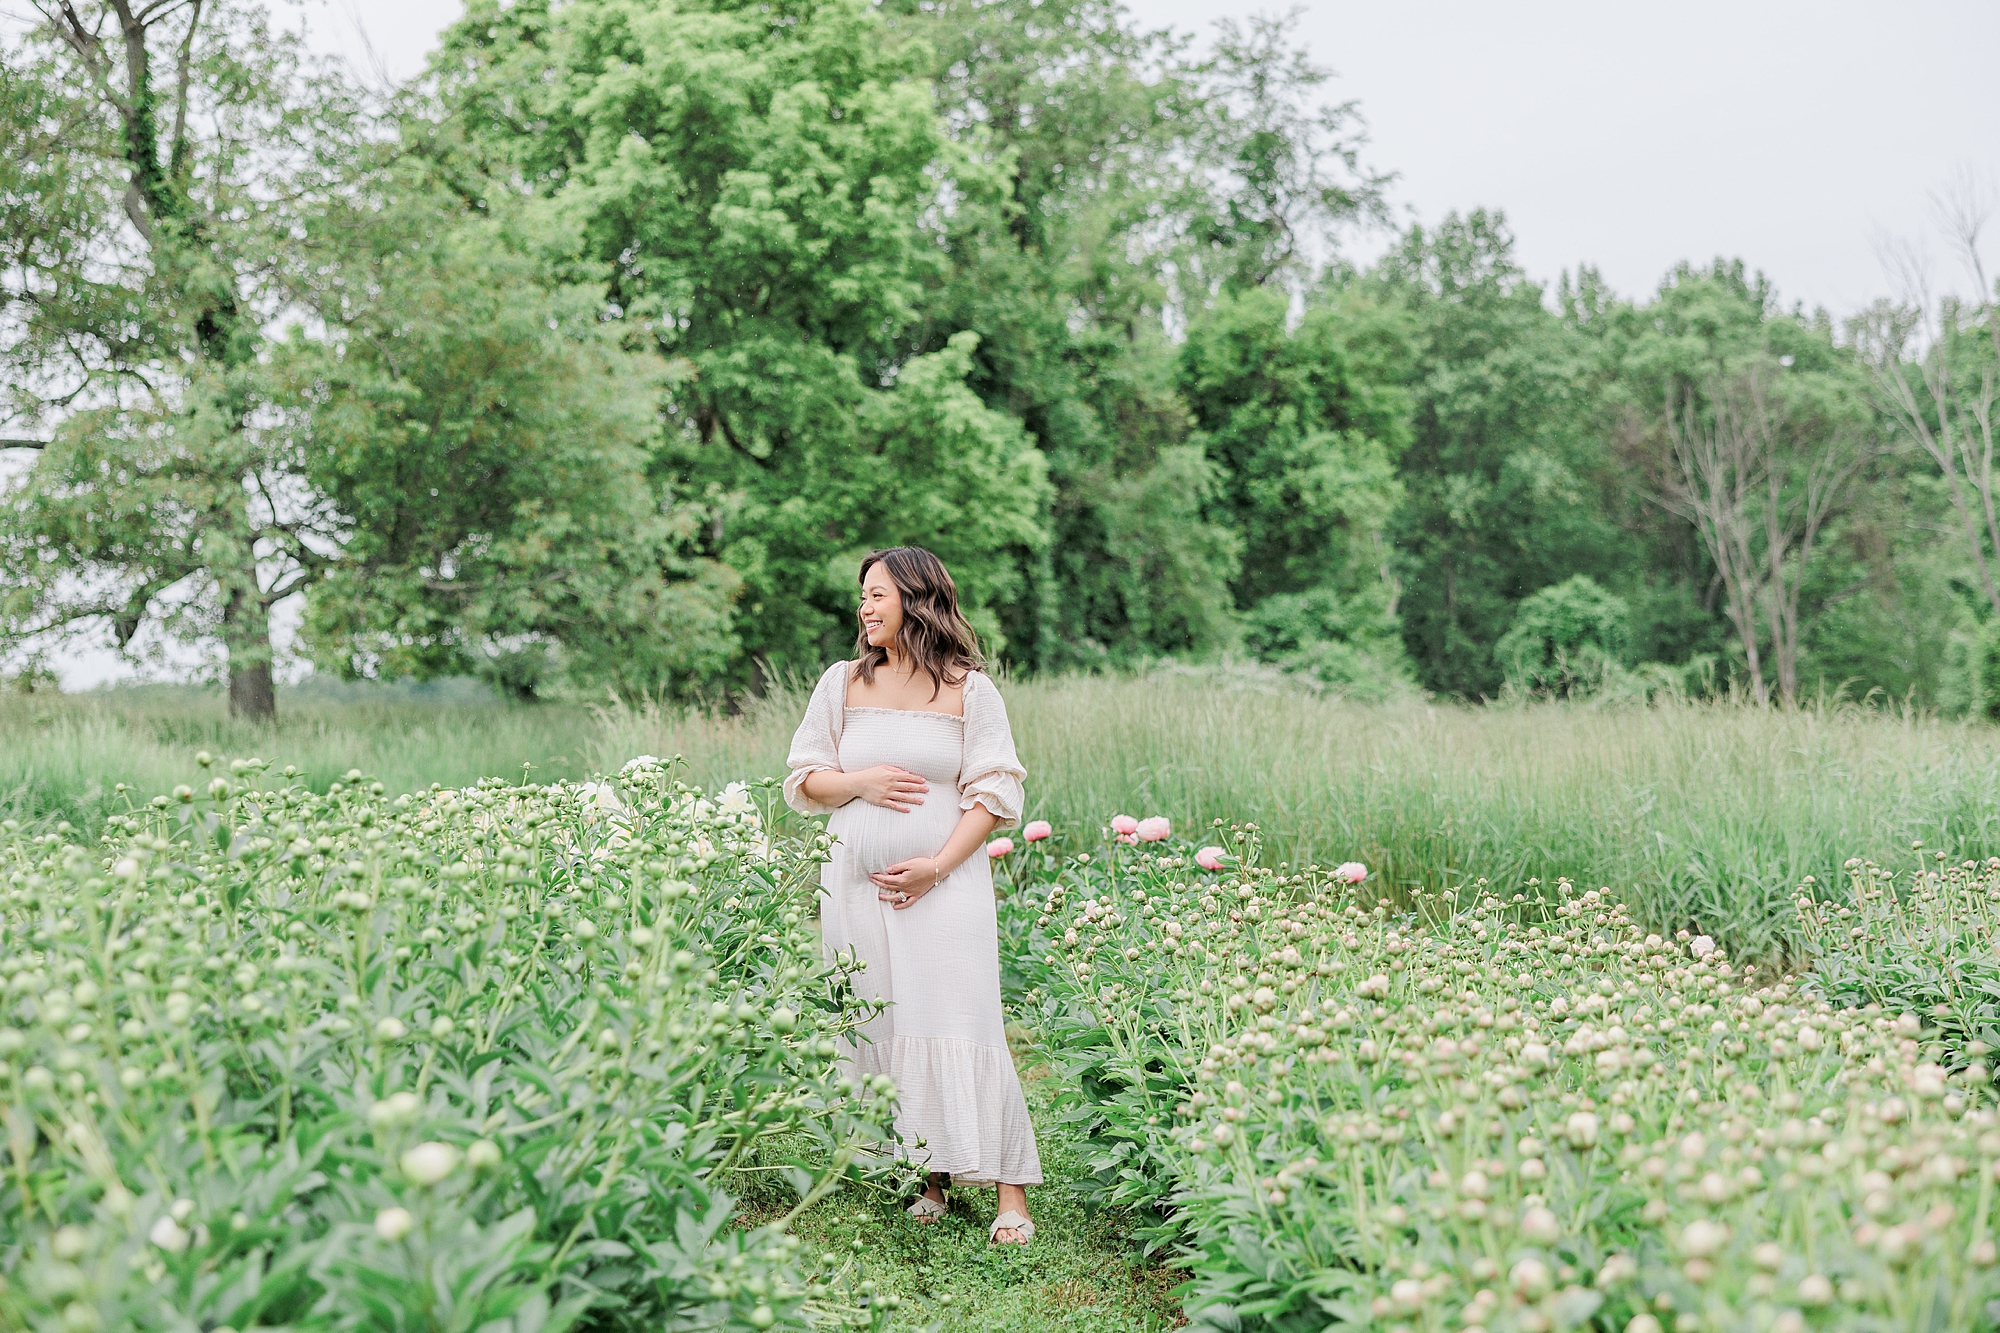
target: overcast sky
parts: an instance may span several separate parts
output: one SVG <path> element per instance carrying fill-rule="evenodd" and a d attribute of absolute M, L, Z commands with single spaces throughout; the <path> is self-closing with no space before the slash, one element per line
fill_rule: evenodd
<path fill-rule="evenodd" d="M 1647 294 L 1678 260 L 1740 257 L 1770 275 L 1785 298 L 1845 314 L 1892 287 L 1879 253 L 1885 237 L 1930 245 L 1941 286 L 1963 285 L 1936 236 L 1930 196 L 1963 171 L 2000 196 L 2000 105 L 1992 67 L 2000 46 L 2000 3 L 1990 0 L 1815 1 L 1689 0 L 1650 5 L 1531 0 L 1436 3 L 1324 0 L 1303 8 L 1297 31 L 1317 61 L 1339 73 L 1330 95 L 1358 101 L 1371 130 L 1370 163 L 1399 174 L 1391 195 L 1401 210 L 1427 221 L 1479 205 L 1506 211 L 1526 270 L 1544 280 L 1589 262 L 1624 294 Z M 397 78 L 416 73 L 440 28 L 458 13 L 457 0 L 304 0 L 315 43 Z M 1270 8 L 1220 0 L 1152 0 L 1133 9 L 1145 23 L 1206 35 L 1219 17 Z M 67 684 L 87 686 L 116 672 L 105 653 L 65 663 Z M 1989 269 L 2000 269 L 2000 219 L 1988 232 Z"/>

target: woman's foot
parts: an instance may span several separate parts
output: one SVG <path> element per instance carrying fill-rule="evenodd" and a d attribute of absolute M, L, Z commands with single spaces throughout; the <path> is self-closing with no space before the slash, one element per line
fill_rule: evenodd
<path fill-rule="evenodd" d="M 1029 1217 L 1025 1186 L 1001 1184 L 997 1186 L 999 1214 L 1014 1212 L 1025 1218 Z M 1002 1227 L 993 1231 L 990 1238 L 994 1244 L 1028 1244 L 1029 1237 L 1020 1230 L 1012 1227 Z"/>
<path fill-rule="evenodd" d="M 942 1173 L 929 1173 L 922 1197 L 943 1208 L 946 1204 L 944 1189 L 950 1178 Z M 930 1213 L 926 1210 L 929 1215 L 915 1215 L 918 1222 L 926 1224 L 934 1222 L 941 1213 Z"/>

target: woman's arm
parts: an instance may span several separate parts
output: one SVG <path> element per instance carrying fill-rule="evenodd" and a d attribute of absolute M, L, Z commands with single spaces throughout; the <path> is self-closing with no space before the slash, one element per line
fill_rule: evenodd
<path fill-rule="evenodd" d="M 878 885 L 878 897 L 900 910 L 913 904 L 983 846 L 987 838 L 1002 820 L 976 800 L 963 814 L 940 852 L 931 857 L 914 858 L 899 862 L 869 877 Z"/>
<path fill-rule="evenodd" d="M 907 812 L 921 803 L 929 785 L 921 776 L 893 765 L 879 765 L 852 773 L 834 769 L 823 769 L 808 773 L 800 784 L 800 790 L 812 801 L 827 806 L 837 807 L 857 798 L 900 812 Z"/>

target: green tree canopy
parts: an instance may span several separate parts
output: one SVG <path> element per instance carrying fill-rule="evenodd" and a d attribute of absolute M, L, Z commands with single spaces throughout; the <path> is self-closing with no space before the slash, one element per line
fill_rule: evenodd
<path fill-rule="evenodd" d="M 957 191 L 984 189 L 981 165 L 955 148 L 934 114 L 918 45 L 898 39 L 874 7 L 852 0 L 766 5 L 585 0 L 500 6 L 479 0 L 449 32 L 433 66 L 440 135 L 461 136 L 450 152 L 498 190 L 518 187 L 546 201 L 579 236 L 574 263 L 607 272 L 612 308 L 668 362 L 664 431 L 650 467 L 655 487 L 699 515 L 692 549 L 731 568 L 744 581 L 734 624 L 740 677 L 756 662 L 800 672 L 845 649 L 854 559 L 869 545 L 921 541 L 946 554 L 983 629 L 998 632 L 994 606 L 1019 594 L 1023 562 L 1045 544 L 1048 497 L 1040 460 L 1016 423 L 962 391 L 973 343 L 921 352 L 921 294 L 945 269 L 939 233 Z"/>
<path fill-rule="evenodd" d="M 659 503 L 647 478 L 666 369 L 650 351 L 629 352 L 596 284 L 552 282 L 541 254 L 550 239 L 524 219 L 467 215 L 417 174 L 397 167 L 357 206 L 331 209 L 316 228 L 321 261 L 306 269 L 311 305 L 326 316 L 324 337 L 293 336 L 272 358 L 281 406 L 313 489 L 342 523 L 340 543 L 312 594 L 305 636 L 317 659 L 349 675 L 480 674 L 524 696 L 562 680 L 640 696 L 680 690 L 716 675 L 736 649 L 729 616 L 740 579 L 725 565 L 687 553 L 700 517 L 690 507 Z"/>

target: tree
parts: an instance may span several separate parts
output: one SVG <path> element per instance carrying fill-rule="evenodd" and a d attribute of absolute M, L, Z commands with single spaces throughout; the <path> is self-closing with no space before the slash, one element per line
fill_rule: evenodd
<path fill-rule="evenodd" d="M 529 697 L 561 680 L 631 696 L 693 693 L 725 666 L 737 646 L 729 621 L 740 580 L 730 569 L 688 553 L 700 518 L 688 505 L 659 501 L 647 479 L 667 371 L 654 354 L 624 348 L 621 321 L 606 318 L 602 286 L 554 281 L 543 253 L 561 240 L 527 210 L 495 207 L 470 215 L 437 189 L 422 161 L 393 154 L 365 188 L 343 197 L 314 222 L 312 258 L 299 275 L 300 299 L 322 316 L 320 336 L 295 335 L 273 351 L 275 398 L 314 492 L 340 521 L 336 555 L 317 559 L 304 635 L 317 660 L 348 676 L 479 674 L 514 696 Z"/>
<path fill-rule="evenodd" d="M 1996 497 L 1996 415 L 2000 415 L 2000 312 L 1994 301 L 1996 285 L 1986 274 L 1979 242 L 1988 215 L 1968 193 L 1946 209 L 1947 231 L 1974 281 L 1976 296 L 1970 301 L 1930 294 L 1918 263 L 1905 264 L 1906 300 L 1879 302 L 1851 324 L 1851 335 L 1870 374 L 1879 408 L 1935 465 L 1955 515 L 1963 545 L 1989 609 L 2000 614 L 2000 497 Z"/>
<path fill-rule="evenodd" d="M 1815 583 L 1824 535 L 1846 510 L 1856 479 L 1876 455 L 1854 359 L 1833 344 L 1831 324 L 1779 313 L 1767 283 L 1747 281 L 1740 266 L 1718 265 L 1705 272 L 1683 267 L 1666 283 L 1654 305 L 1632 317 L 1638 329 L 1625 353 L 1625 372 L 1634 394 L 1624 428 L 1630 450 L 1650 458 L 1649 475 L 1659 504 L 1691 524 L 1713 566 L 1754 697 L 1762 704 L 1775 693 L 1787 705 L 1799 697 L 1800 663 L 1813 621 L 1827 607 L 1860 589 L 1859 580 L 1834 588 Z"/>
<path fill-rule="evenodd" d="M 943 128 L 982 171 L 964 176 L 959 197 L 941 220 L 949 268 L 923 301 L 923 348 L 934 351 L 960 328 L 981 333 L 967 382 L 989 406 L 1022 422 L 1047 463 L 1051 485 L 1050 540 L 1022 570 L 1021 595 L 998 609 L 1015 660 L 1042 669 L 1101 666 L 1158 653 L 1210 653 L 1234 640 L 1227 585 L 1238 543 L 1204 516 L 1203 503 L 1214 476 L 1188 444 L 1189 417 L 1174 387 L 1174 350 L 1165 329 L 1165 219 L 1185 207 L 1190 128 L 1202 115 L 1200 88 L 1170 33 L 1140 30 L 1109 0 L 948 0 L 898 8 L 897 26 L 931 48 L 930 70 Z"/>
<path fill-rule="evenodd" d="M 1608 453 L 1597 420 L 1597 370 L 1588 335 L 1545 306 L 1543 289 L 1519 269 L 1504 216 L 1481 210 L 1447 217 L 1434 228 L 1414 227 L 1370 272 L 1344 280 L 1405 316 L 1410 327 L 1410 442 L 1397 469 L 1405 497 L 1389 528 L 1402 593 L 1399 608 L 1404 641 L 1421 685 L 1443 694 L 1475 699 L 1496 693 L 1506 677 L 1493 651 L 1524 597 L 1579 572 L 1617 589 L 1628 583 L 1635 545 L 1618 526 L 1617 490 L 1607 475 Z"/>
<path fill-rule="evenodd" d="M 1344 600 L 1367 594 L 1393 615 L 1393 593 L 1383 535 L 1402 495 L 1393 465 L 1407 442 L 1407 328 L 1398 310 L 1384 309 L 1359 292 L 1336 292 L 1310 302 L 1297 331 L 1287 329 L 1288 299 L 1281 290 L 1265 287 L 1221 297 L 1193 321 L 1182 349 L 1180 385 L 1198 427 L 1195 437 L 1220 480 L 1213 511 L 1243 542 L 1242 568 L 1231 587 L 1238 607 L 1247 610 L 1268 596 L 1325 588 Z"/>
<path fill-rule="evenodd" d="M 44 25 L 7 64 L 1 135 L 12 150 L 33 153 L 36 139 L 56 139 L 55 152 L 11 161 L 4 331 L 6 412 L 37 453 L 0 512 L 0 561 L 8 587 L 0 608 L 0 631 L 15 645 L 108 627 L 118 648 L 130 650 L 144 626 L 187 640 L 221 643 L 233 713 L 257 719 L 274 715 L 270 608 L 309 583 L 323 515 L 298 497 L 299 462 L 282 433 L 265 431 L 259 328 L 278 304 L 270 284 L 303 199 L 318 191 L 355 131 L 355 105 L 339 86 L 309 69 L 295 38 L 271 33 L 260 12 L 216 0 L 86 0 L 43 7 Z"/>
<path fill-rule="evenodd" d="M 1175 256 L 1193 278 L 1182 294 L 1191 303 L 1210 293 L 1276 284 L 1301 289 L 1331 260 L 1335 232 L 1344 225 L 1387 220 L 1383 191 L 1393 177 L 1366 169 L 1359 158 L 1367 138 L 1356 102 L 1320 103 L 1317 93 L 1333 76 L 1290 42 L 1297 13 L 1281 18 L 1263 16 L 1219 21 L 1213 55 L 1198 71 L 1205 98 L 1192 145 L 1200 187 L 1187 199 L 1186 246 Z"/>
<path fill-rule="evenodd" d="M 1865 460 L 1854 433 L 1838 424 L 1802 419 L 1786 398 L 1772 366 L 1753 365 L 1731 374 L 1719 374 L 1702 386 L 1686 386 L 1666 410 L 1673 463 L 1662 502 L 1695 525 L 1726 589 L 1725 609 L 1743 647 L 1754 697 L 1761 704 L 1769 701 L 1760 645 L 1768 641 L 1780 699 L 1788 705 L 1796 701 L 1802 636 L 1800 600 L 1820 532 L 1845 501 L 1848 486 Z"/>
<path fill-rule="evenodd" d="M 731 568 L 743 581 L 731 630 L 739 644 L 728 683 L 757 687 L 762 669 L 806 671 L 844 650 L 851 631 L 852 563 L 869 544 L 918 539 L 940 545 L 982 630 L 999 633 L 994 607 L 1014 597 L 1044 536 L 1047 493 L 1033 449 L 1015 424 L 937 377 L 970 372 L 970 343 L 924 351 L 918 339 L 922 291 L 943 272 L 939 231 L 957 182 L 981 171 L 943 135 L 912 44 L 897 40 L 880 13 L 860 0 L 751 5 L 700 3 L 664 7 L 624 0 L 477 2 L 447 34 L 432 67 L 439 154 L 495 190 L 523 190 L 574 224 L 577 241 L 567 261 L 606 276 L 612 308 L 668 363 L 662 444 L 654 451 L 650 480 L 678 511 L 698 515 L 689 552 Z M 943 447 L 953 441 L 972 451 L 961 460 Z"/>

